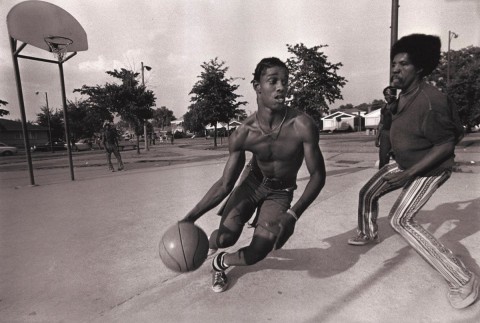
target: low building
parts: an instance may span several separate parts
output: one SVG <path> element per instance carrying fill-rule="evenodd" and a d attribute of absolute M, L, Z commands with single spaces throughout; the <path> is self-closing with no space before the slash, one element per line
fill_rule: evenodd
<path fill-rule="evenodd" d="M 321 119 L 323 126 L 322 130 L 325 131 L 335 132 L 336 131 L 356 131 L 360 130 L 364 128 L 364 117 L 365 112 L 349 113 L 341 111 L 336 111 L 331 114 L 326 116 Z"/>
<path fill-rule="evenodd" d="M 364 116 L 365 120 L 365 128 L 368 130 L 376 130 L 378 129 L 378 125 L 380 121 L 380 115 L 381 109 L 377 109 L 369 113 Z"/>
<path fill-rule="evenodd" d="M 171 126 L 171 129 L 172 133 L 181 132 L 185 132 L 184 123 L 183 117 L 182 119 L 175 120 L 170 122 Z"/>
<path fill-rule="evenodd" d="M 0 141 L 6 144 L 21 148 L 25 147 L 24 146 L 24 139 L 22 127 L 22 123 L 19 121 L 4 119 L 0 118 Z M 27 132 L 29 137 L 30 145 L 32 146 L 42 144 L 44 144 L 49 141 L 48 128 L 39 125 L 27 124 Z"/>

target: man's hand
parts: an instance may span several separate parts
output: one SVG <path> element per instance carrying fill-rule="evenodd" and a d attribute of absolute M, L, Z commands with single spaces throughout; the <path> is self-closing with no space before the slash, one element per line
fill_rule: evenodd
<path fill-rule="evenodd" d="M 279 224 L 279 233 L 276 239 L 274 246 L 274 250 L 276 250 L 282 248 L 283 246 L 294 232 L 296 222 L 295 218 L 291 215 L 285 212 L 282 216 L 281 214 L 282 218 Z"/>
<path fill-rule="evenodd" d="M 392 186 L 399 187 L 404 186 L 413 176 L 409 174 L 406 170 L 401 172 L 388 174 L 383 177 L 384 182 L 385 181 Z"/>
<path fill-rule="evenodd" d="M 375 147 L 378 147 L 376 148 L 380 147 L 380 139 L 378 136 L 375 141 Z"/>

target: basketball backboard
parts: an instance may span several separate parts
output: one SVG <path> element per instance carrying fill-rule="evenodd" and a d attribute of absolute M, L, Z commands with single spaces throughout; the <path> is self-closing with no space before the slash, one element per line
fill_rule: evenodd
<path fill-rule="evenodd" d="M 7 16 L 7 27 L 10 36 L 15 39 L 50 52 L 51 50 L 45 39 L 48 37 L 56 36 L 65 37 L 74 41 L 67 48 L 68 52 L 84 51 L 88 49 L 88 44 L 86 32 L 77 20 L 69 13 L 63 9 L 50 3 L 42 1 L 25 1 L 13 6 Z"/>

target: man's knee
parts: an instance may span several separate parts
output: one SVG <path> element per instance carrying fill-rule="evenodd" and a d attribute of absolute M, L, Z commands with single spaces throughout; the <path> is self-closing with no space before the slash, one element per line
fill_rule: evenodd
<path fill-rule="evenodd" d="M 390 224 L 393 229 L 397 232 L 400 233 L 406 230 L 406 229 L 410 224 L 408 218 L 408 217 L 403 214 L 398 214 L 394 213 L 389 215 Z"/>
<path fill-rule="evenodd" d="M 219 248 L 226 248 L 234 245 L 238 239 L 239 235 L 234 232 L 227 230 L 229 231 L 223 231 L 225 230 L 220 231 L 217 229 L 211 234 L 210 241 L 209 243 L 210 247 Z"/>

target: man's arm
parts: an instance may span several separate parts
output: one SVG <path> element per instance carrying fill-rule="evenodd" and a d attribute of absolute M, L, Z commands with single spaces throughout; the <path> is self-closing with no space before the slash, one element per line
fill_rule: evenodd
<path fill-rule="evenodd" d="M 304 191 L 296 203 L 291 208 L 295 213 L 299 217 L 316 198 L 324 186 L 326 179 L 326 172 L 324 159 L 319 146 L 319 133 L 317 128 L 311 119 L 301 117 L 298 125 L 297 130 L 304 141 L 303 148 L 304 146 L 304 156 L 307 169 L 310 175 L 310 178 Z"/>
<path fill-rule="evenodd" d="M 237 180 L 240 175 L 245 164 L 245 151 L 242 151 L 240 142 L 242 137 L 236 130 L 230 137 L 229 149 L 230 153 L 221 178 L 216 182 L 212 186 L 206 194 L 185 217 L 182 221 L 186 221 L 193 222 L 200 218 L 204 214 L 215 207 L 232 191 Z"/>
<path fill-rule="evenodd" d="M 410 178 L 414 177 L 431 170 L 443 161 L 454 153 L 455 145 L 455 141 L 449 141 L 442 144 L 433 146 L 429 153 L 421 160 L 416 164 L 403 172 L 385 175 L 383 179 L 391 184 L 399 185 L 400 183 L 405 184 Z"/>
<path fill-rule="evenodd" d="M 380 122 L 378 125 L 377 134 L 375 141 L 375 145 L 376 147 L 380 147 L 380 141 L 381 133 L 383 126 L 384 125 Z"/>

